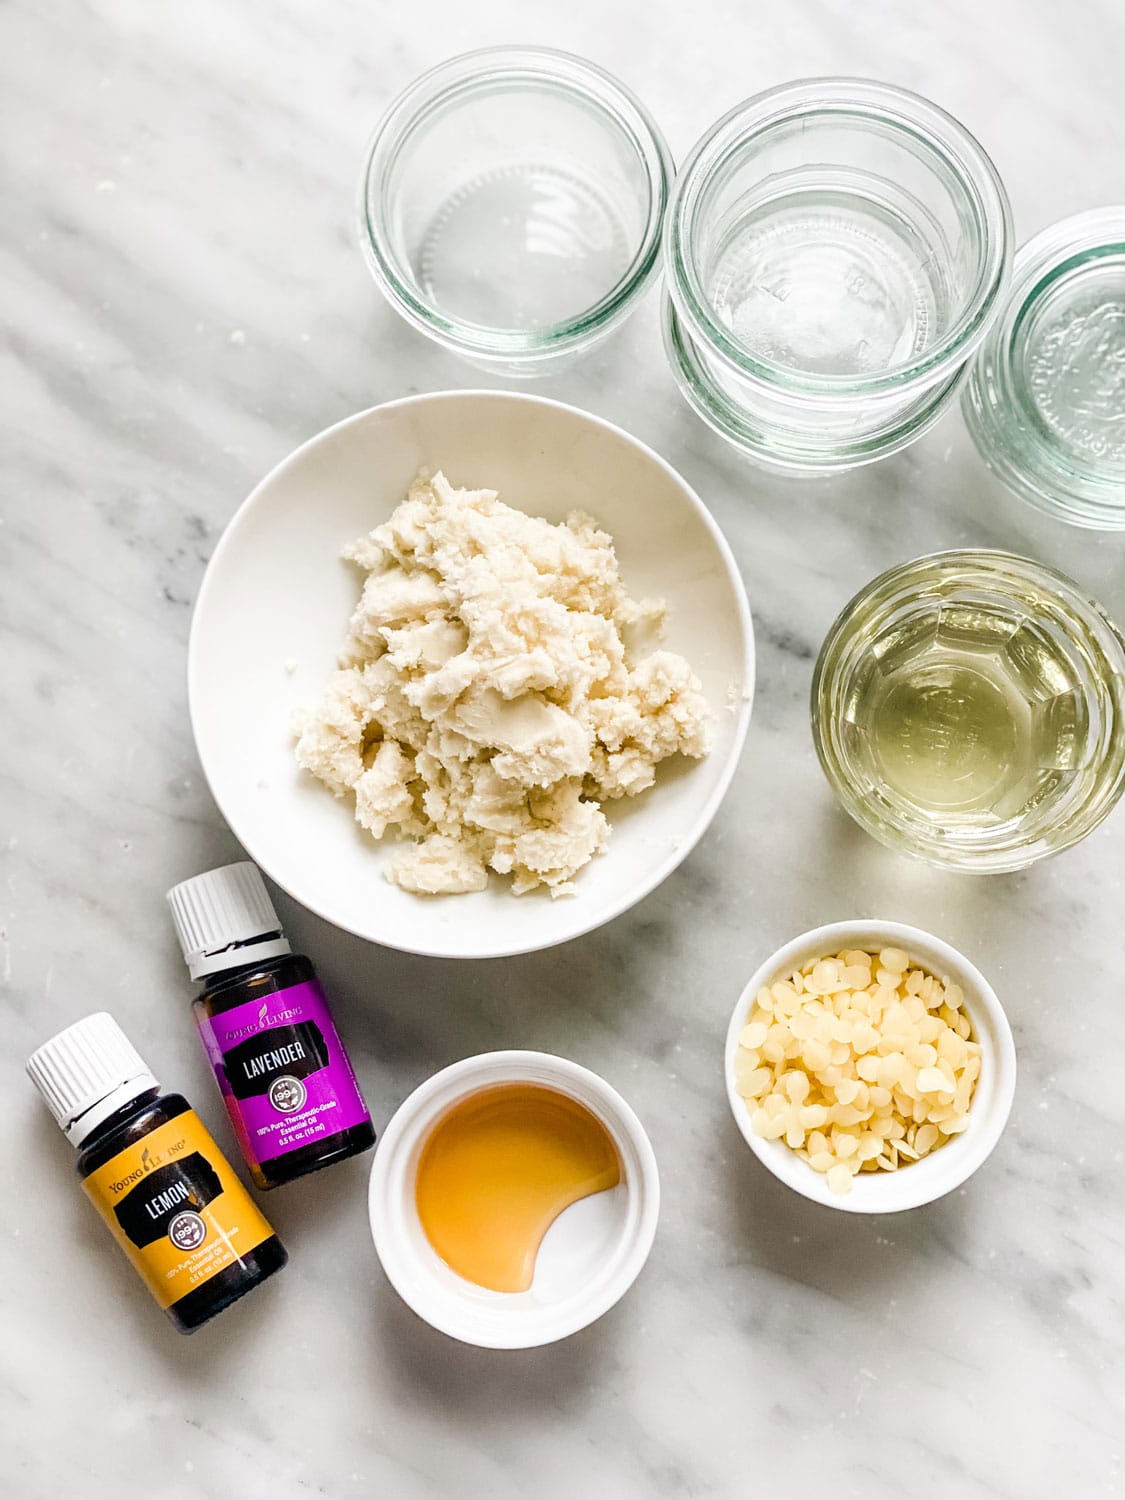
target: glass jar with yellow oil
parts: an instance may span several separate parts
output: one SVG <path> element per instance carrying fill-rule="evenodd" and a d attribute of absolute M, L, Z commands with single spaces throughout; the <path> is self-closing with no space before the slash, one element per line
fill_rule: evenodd
<path fill-rule="evenodd" d="M 812 693 L 813 736 L 822 767 L 847 812 L 877 839 L 935 864 L 969 871 L 996 872 L 1020 868 L 1083 839 L 1107 815 L 1125 788 L 1125 639 L 1104 611 L 1064 575 L 1030 560 L 998 550 L 941 552 L 897 567 L 875 579 L 847 605 L 829 632 L 816 665 Z"/>

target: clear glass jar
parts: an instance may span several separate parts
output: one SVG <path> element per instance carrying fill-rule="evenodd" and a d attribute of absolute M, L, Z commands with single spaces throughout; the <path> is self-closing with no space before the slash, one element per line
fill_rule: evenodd
<path fill-rule="evenodd" d="M 812 690 L 812 734 L 824 772 L 848 814 L 881 842 L 940 866 L 976 872 L 1012 871 L 1078 842 L 1105 818 L 1125 789 L 1125 639 L 1103 610 L 1062 574 L 1024 558 L 996 550 L 942 552 L 893 568 L 874 580 L 846 606 L 827 635 L 816 665 Z"/>
<path fill-rule="evenodd" d="M 471 53 L 448 61 L 417 79 L 388 109 L 372 138 L 361 188 L 361 242 L 366 261 L 391 304 L 416 328 L 473 363 L 512 375 L 539 374 L 577 356 L 619 324 L 655 276 L 673 165 L 663 138 L 642 104 L 614 78 L 584 60 L 546 49 L 499 48 Z"/>
<path fill-rule="evenodd" d="M 793 402 L 779 397 L 766 400 L 757 388 L 713 357 L 687 335 L 670 296 L 665 291 L 662 310 L 665 351 L 683 397 L 712 430 L 764 466 L 798 472 L 843 470 L 892 455 L 916 440 L 942 416 L 963 383 L 966 370 L 960 369 L 945 381 L 927 389 L 906 409 L 889 402 L 878 419 L 872 406 L 850 407 L 837 401 L 806 397 Z M 814 414 L 818 417 L 817 439 L 822 452 L 815 459 L 807 450 L 796 454 L 792 447 L 794 420 L 805 425 Z"/>
<path fill-rule="evenodd" d="M 1011 262 L 1011 215 L 1005 191 L 987 154 L 965 129 L 932 103 L 904 91 L 859 79 L 800 80 L 754 97 L 719 121 L 695 147 L 676 180 L 666 221 L 664 258 L 670 299 L 664 326 L 673 370 L 687 398 L 714 427 L 749 455 L 773 466 L 802 470 L 842 469 L 885 456 L 913 440 L 945 409 L 995 313 Z"/>
<path fill-rule="evenodd" d="M 1088 211 L 1051 226 L 1024 245 L 1017 254 L 1011 290 L 977 357 L 963 400 L 964 417 L 981 455 L 1008 487 L 1040 510 L 1076 524 L 1101 529 L 1125 529 L 1125 205 Z"/>

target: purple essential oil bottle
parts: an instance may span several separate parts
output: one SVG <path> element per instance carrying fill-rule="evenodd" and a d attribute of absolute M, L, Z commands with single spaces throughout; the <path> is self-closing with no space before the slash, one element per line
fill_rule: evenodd
<path fill-rule="evenodd" d="M 196 876 L 168 891 L 168 901 L 190 975 L 204 985 L 193 1004 L 203 1045 L 213 1069 L 253 1181 L 261 1189 L 273 1188 L 372 1148 L 376 1138 L 369 1113 L 309 958 L 292 954 L 257 866 L 243 861 Z"/>

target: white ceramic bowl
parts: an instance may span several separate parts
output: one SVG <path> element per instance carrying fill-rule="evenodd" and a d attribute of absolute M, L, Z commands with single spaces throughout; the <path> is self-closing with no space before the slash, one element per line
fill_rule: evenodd
<path fill-rule="evenodd" d="M 557 1341 L 590 1324 L 616 1303 L 636 1279 L 651 1250 L 659 1211 L 659 1181 L 653 1149 L 636 1115 L 619 1094 L 599 1076 L 567 1059 L 531 1051 L 502 1051 L 464 1059 L 434 1075 L 411 1094 L 390 1121 L 377 1148 L 370 1179 L 369 1214 L 376 1251 L 388 1279 L 405 1302 L 426 1322 L 461 1342 L 489 1348 L 528 1348 Z M 532 1287 L 525 1293 L 499 1293 L 477 1287 L 456 1274 L 436 1254 L 425 1235 L 415 1207 L 415 1180 L 421 1151 L 434 1125 L 454 1104 L 483 1088 L 513 1082 L 542 1084 L 577 1099 L 599 1118 L 616 1143 L 623 1167 L 620 1185 L 574 1204 L 555 1221 L 539 1248 Z"/>
<path fill-rule="evenodd" d="M 196 744 L 212 794 L 249 856 L 295 899 L 341 928 L 391 947 L 433 956 L 486 957 L 532 951 L 573 938 L 613 918 L 650 892 L 683 860 L 709 824 L 735 771 L 749 721 L 754 671 L 753 638 L 745 591 L 729 548 L 698 496 L 657 454 L 621 430 L 587 413 L 538 397 L 498 392 L 452 392 L 406 398 L 354 416 L 307 442 L 260 483 L 229 524 L 210 562 L 195 610 L 189 650 L 189 699 Z M 515 896 L 497 876 L 485 892 L 436 899 L 416 896 L 387 883 L 380 870 L 391 844 L 377 845 L 355 823 L 352 809 L 296 766 L 290 724 L 294 708 L 317 698 L 335 663 L 359 589 L 359 575 L 339 558 L 342 545 L 387 519 L 422 466 L 442 467 L 455 484 L 496 487 L 507 504 L 559 521 L 574 507 L 591 512 L 614 535 L 626 585 L 636 597 L 658 595 L 669 604 L 665 644 L 692 662 L 715 713 L 714 749 L 704 761 L 666 763 L 649 793 L 606 806 L 613 828 L 609 850 L 580 873 L 574 897 Z"/>
<path fill-rule="evenodd" d="M 1003 1132 L 1014 1097 L 1016 1070 L 1015 1048 L 1009 1024 L 995 992 L 974 964 L 947 943 L 913 926 L 873 920 L 855 920 L 821 926 L 799 936 L 775 952 L 748 981 L 735 1008 L 726 1039 L 725 1072 L 728 1098 L 737 1126 L 759 1160 L 778 1178 L 807 1198 L 830 1207 L 854 1213 L 891 1213 L 934 1201 L 959 1186 L 987 1159 Z M 736 1091 L 734 1067 L 738 1038 L 760 988 L 784 978 L 810 960 L 851 948 L 874 950 L 896 946 L 933 974 L 953 979 L 964 991 L 964 1007 L 982 1049 L 981 1072 L 972 1101 L 969 1127 L 937 1151 L 896 1171 L 857 1175 L 849 1194 L 836 1194 L 828 1187 L 825 1176 L 814 1171 L 782 1141 L 767 1141 L 754 1133 L 746 1102 Z"/>

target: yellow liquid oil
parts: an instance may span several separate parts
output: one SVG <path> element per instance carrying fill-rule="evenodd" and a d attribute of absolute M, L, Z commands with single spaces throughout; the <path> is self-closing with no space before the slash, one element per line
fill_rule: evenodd
<path fill-rule="evenodd" d="M 1080 768 L 1085 742 L 1085 706 L 1070 663 L 1056 644 L 1031 621 L 963 608 L 946 609 L 939 616 L 917 619 L 872 642 L 865 666 L 850 694 L 849 711 L 853 752 L 871 780 L 895 801 L 943 826 L 984 825 L 1016 818 Z"/>
<path fill-rule="evenodd" d="M 986 810 L 1001 803 L 1027 778 L 1030 743 L 1030 712 L 1027 704 L 1001 676 L 990 674 L 974 661 L 952 657 L 891 678 L 872 709 L 870 732 L 874 754 L 886 781 L 911 802 L 936 809 Z"/>
<path fill-rule="evenodd" d="M 453 1106 L 437 1123 L 422 1148 L 414 1192 L 420 1222 L 433 1249 L 454 1272 L 476 1285 L 498 1292 L 522 1292 L 531 1287 L 537 1252 L 549 1228 L 563 1211 L 583 1198 L 616 1186 L 621 1180 L 621 1164 L 615 1144 L 603 1124 L 584 1105 L 552 1089 L 535 1084 L 509 1084 L 483 1089 Z"/>

